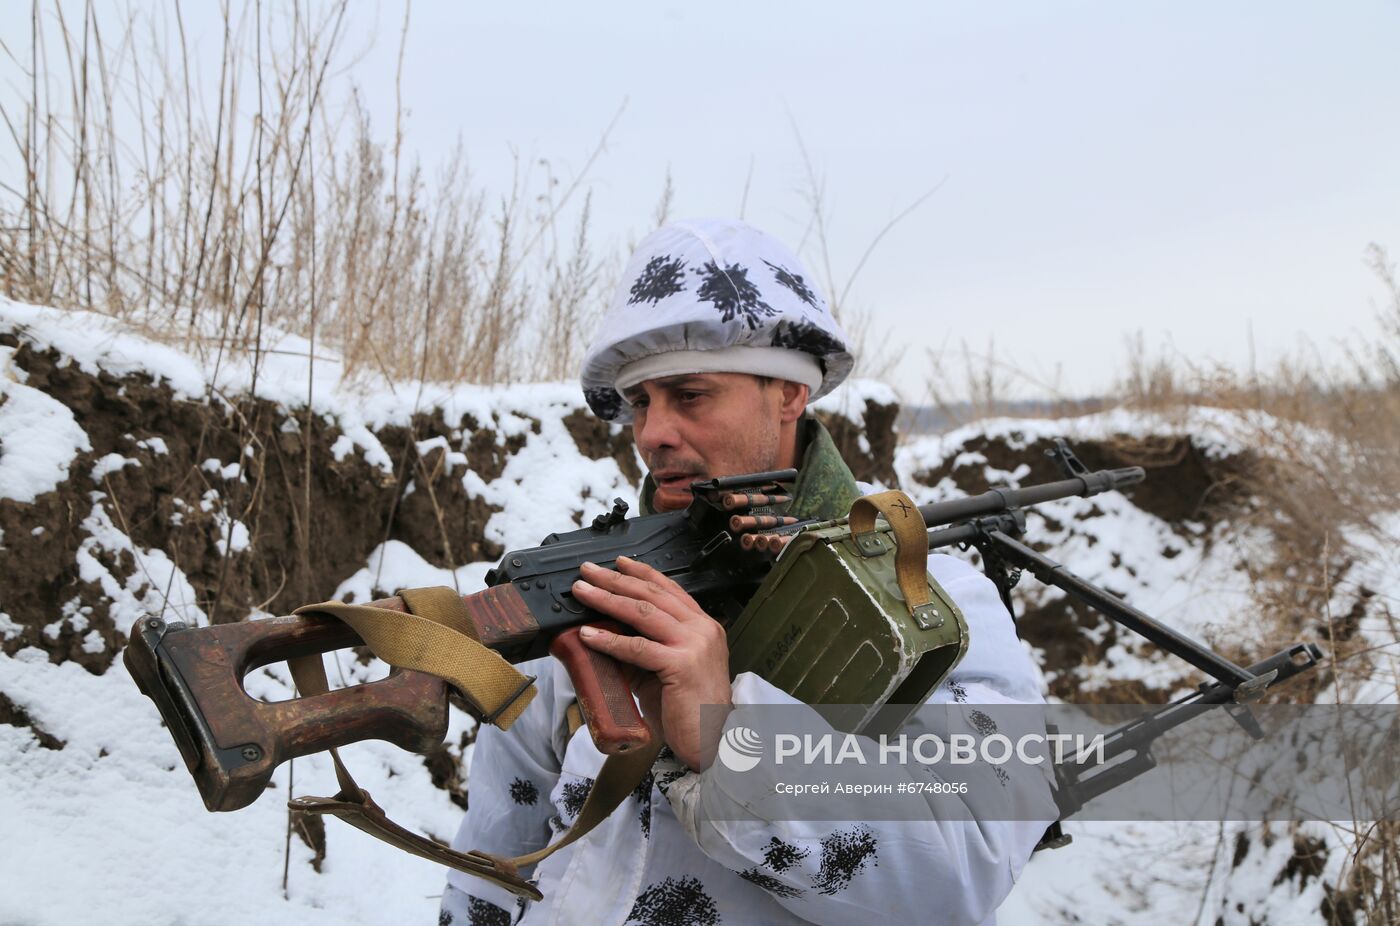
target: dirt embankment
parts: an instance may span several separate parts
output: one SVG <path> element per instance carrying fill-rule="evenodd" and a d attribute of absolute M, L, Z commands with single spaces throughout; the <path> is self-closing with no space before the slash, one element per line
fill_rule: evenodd
<path fill-rule="evenodd" d="M 1157 516 L 1186 539 L 1208 533 L 1208 526 L 1235 513 L 1243 501 L 1235 490 L 1240 472 L 1250 464 L 1237 456 L 1213 460 L 1186 435 L 1139 439 L 1122 436 L 1107 441 L 1075 440 L 1072 449 L 1090 471 L 1140 465 L 1148 472 L 1146 481 L 1125 491 L 1135 506 Z M 1128 633 L 1069 595 L 1031 603 L 1019 595 L 1018 633 L 1043 654 L 1043 664 L 1054 669 L 1050 692 L 1069 701 L 1085 700 L 1073 669 L 1097 663 Z M 915 481 L 932 487 L 949 478 L 962 493 L 975 494 L 1006 485 L 1005 481 L 989 482 L 986 471 L 1016 472 L 1025 466 L 1016 482 L 1023 486 L 1065 479 L 1065 473 L 1048 452 L 1054 447 L 1052 440 L 1041 438 L 1013 448 L 1005 439 L 976 436 L 964 442 L 941 466 L 915 473 Z M 1153 701 L 1155 693 L 1138 681 L 1115 684 L 1098 695 L 1110 703 Z M 1031 548 L 1055 558 L 1054 546 L 1032 530 L 1026 539 Z M 1045 524 L 1060 537 L 1077 529 L 1075 524 L 1062 524 L 1047 515 Z M 1080 519 L 1089 522 L 1101 512 L 1091 506 Z M 1164 556 L 1178 555 L 1180 549 L 1170 547 L 1159 552 Z"/>
<path fill-rule="evenodd" d="M 392 461 L 392 472 L 368 462 L 361 453 L 335 448 L 344 435 L 335 420 L 248 397 L 190 400 L 146 376 L 86 372 L 51 350 L 36 350 L 10 333 L 0 335 L 27 384 L 66 405 L 92 444 L 71 463 L 67 480 L 30 504 L 0 498 L 6 569 L 0 571 L 0 607 L 20 629 L 2 641 L 7 655 L 29 645 L 47 651 L 54 662 L 71 660 L 100 675 L 125 643 L 125 626 L 117 626 L 109 583 L 114 580 L 140 601 L 158 581 L 123 544 L 101 534 L 102 517 L 140 549 L 164 551 L 194 589 L 197 604 L 215 623 L 240 620 L 254 608 L 278 614 L 329 596 L 385 540 L 401 540 L 434 565 L 448 567 L 495 558 L 504 552 L 483 533 L 494 507 L 465 489 L 462 478 L 467 467 L 487 483 L 499 477 L 526 436 L 503 437 L 467 416 L 448 423 L 439 409 L 415 417 L 410 427 L 383 427 L 374 433 Z M 861 479 L 892 478 L 894 408 L 870 405 L 869 451 L 861 451 L 851 423 L 827 418 Z M 629 435 L 579 409 L 564 419 L 580 455 L 592 459 L 613 458 L 628 478 L 641 478 Z M 92 556 L 107 574 L 81 567 L 80 549 Z M 419 453 L 419 445 L 443 437 L 452 454 L 439 444 Z"/>

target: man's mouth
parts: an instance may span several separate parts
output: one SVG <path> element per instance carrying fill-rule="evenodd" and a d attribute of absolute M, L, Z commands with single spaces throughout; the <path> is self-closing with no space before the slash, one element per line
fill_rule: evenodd
<path fill-rule="evenodd" d="M 652 474 L 658 486 L 672 491 L 687 490 L 691 483 L 703 478 L 702 474 L 691 472 L 662 471 Z"/>

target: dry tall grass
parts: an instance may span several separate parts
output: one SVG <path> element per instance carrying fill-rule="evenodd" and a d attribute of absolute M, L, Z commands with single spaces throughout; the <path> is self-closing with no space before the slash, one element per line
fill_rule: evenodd
<path fill-rule="evenodd" d="M 1282 696 L 1290 700 L 1312 697 L 1343 703 L 1400 700 L 1400 586 L 1396 582 L 1394 550 L 1400 547 L 1396 516 L 1400 502 L 1400 291 L 1393 266 L 1379 247 L 1371 246 L 1370 261 L 1387 294 L 1380 315 L 1382 338 L 1352 348 L 1348 362 L 1328 366 L 1311 354 L 1297 357 L 1264 375 L 1200 368 L 1134 350 L 1121 390 L 1126 405 L 1170 416 L 1199 404 L 1232 409 L 1240 414 L 1242 443 L 1254 451 L 1255 464 L 1233 488 L 1250 503 L 1230 524 L 1240 536 L 1259 529 L 1273 541 L 1266 552 L 1238 558 L 1248 575 L 1262 639 L 1316 639 L 1331 656 L 1323 671 Z M 1400 825 L 1393 821 L 1334 821 L 1326 850 L 1344 859 L 1336 880 L 1324 883 L 1320 918 L 1331 926 L 1400 922 Z M 1286 832 L 1294 844 L 1324 848 L 1305 832 Z M 1375 569 L 1377 550 L 1390 552 L 1390 570 Z"/>
<path fill-rule="evenodd" d="M 1378 310 L 1379 338 L 1349 346 L 1344 362 L 1325 363 L 1316 350 L 1305 350 L 1265 371 L 1237 371 L 1223 365 L 1150 349 L 1140 336 L 1128 340 L 1121 374 L 1104 399 L 1076 400 L 1060 395 L 1056 388 L 1000 361 L 991 345 L 983 355 L 963 344 L 960 353 L 930 352 L 927 392 L 932 404 L 954 425 L 1026 411 L 1009 396 L 1030 387 L 1049 397 L 1035 414 L 1058 419 L 1114 406 L 1140 411 L 1184 432 L 1189 412 L 1205 406 L 1233 411 L 1235 439 L 1252 453 L 1253 466 L 1230 487 L 1232 496 L 1249 500 L 1243 511 L 1235 513 L 1231 525 L 1240 536 L 1261 528 L 1276 541 L 1266 559 L 1247 558 L 1257 611 L 1281 638 L 1333 637 L 1341 670 L 1327 684 L 1344 683 L 1338 694 L 1344 701 L 1369 684 L 1370 668 L 1400 654 L 1400 603 L 1396 589 L 1365 587 L 1350 572 L 1365 555 L 1357 545 L 1368 542 L 1396 548 L 1394 513 L 1400 509 L 1400 279 L 1383 249 L 1372 244 L 1366 254 L 1385 296 Z M 1346 586 L 1368 605 L 1349 614 L 1327 613 Z M 1369 650 L 1377 633 L 1395 644 L 1382 651 Z"/>
<path fill-rule="evenodd" d="M 399 25 L 395 117 L 386 131 L 372 124 L 367 106 L 343 77 L 355 54 L 350 0 L 312 6 L 247 0 L 224 4 L 215 70 L 205 54 L 195 54 L 178 2 L 126 13 L 86 0 L 30 0 L 27 35 L 0 39 L 0 79 L 19 91 L 0 98 L 0 293 L 34 303 L 95 310 L 137 322 L 149 333 L 218 360 L 229 350 L 258 354 L 268 325 L 334 348 L 352 373 L 380 378 L 492 383 L 572 378 L 622 262 L 590 237 L 592 207 L 584 182 L 613 128 L 608 125 L 577 175 L 560 177 L 547 160 L 519 157 L 511 188 L 495 195 L 476 183 L 460 145 L 433 176 L 406 155 L 401 81 L 409 13 Z M 799 135 L 809 226 L 833 307 L 853 334 L 864 376 L 890 372 L 900 357 L 883 352 L 869 309 L 847 306 L 851 285 L 885 234 L 935 192 L 925 193 L 878 232 L 845 281 L 837 280 L 828 247 L 823 185 Z M 653 218 L 658 226 L 670 218 L 670 177 Z"/>
<path fill-rule="evenodd" d="M 225 6 L 214 93 L 201 83 L 210 74 L 193 55 L 179 4 L 119 16 L 106 6 L 33 0 L 27 35 L 5 40 L 5 64 L 23 95 L 0 97 L 8 144 L 0 171 L 0 292 L 23 301 L 96 310 L 137 321 L 152 333 L 215 357 L 228 350 L 255 349 L 267 325 L 334 345 L 353 372 L 490 383 L 573 375 L 578 345 L 607 292 L 603 263 L 591 240 L 582 177 L 559 178 L 545 161 L 519 161 L 514 186 L 497 201 L 476 185 L 460 149 L 432 180 L 404 155 L 404 125 L 397 115 L 388 140 L 381 140 L 358 94 L 340 76 L 351 58 L 347 0 L 338 0 L 313 15 L 301 6 L 250 1 Z M 407 12 L 398 36 L 401 73 Z M 552 349 L 538 349 L 546 333 Z"/>
<path fill-rule="evenodd" d="M 1346 362 L 1327 364 L 1308 354 L 1292 358 L 1266 374 L 1197 367 L 1170 358 L 1149 356 L 1139 345 L 1130 355 L 1129 368 L 1119 387 L 1125 405 L 1170 416 L 1192 406 L 1206 405 L 1238 411 L 1243 442 L 1256 451 L 1257 467 L 1237 487 L 1252 501 L 1236 525 L 1239 530 L 1262 527 L 1276 540 L 1268 561 L 1250 563 L 1259 611 L 1284 632 L 1320 631 L 1336 658 L 1335 695 L 1345 701 L 1372 685 L 1372 670 L 1395 665 L 1400 645 L 1396 632 L 1400 608 L 1397 589 L 1366 587 L 1367 579 L 1353 576 L 1353 566 L 1366 555 L 1358 545 L 1395 546 L 1393 514 L 1400 508 L 1400 284 L 1383 250 L 1373 244 L 1368 259 L 1384 289 L 1385 300 L 1379 311 L 1381 338 L 1351 347 Z M 1353 598 L 1366 603 L 1347 614 L 1330 613 L 1338 592 L 1350 584 Z M 1388 638 L 1388 649 L 1372 650 L 1377 636 Z"/>

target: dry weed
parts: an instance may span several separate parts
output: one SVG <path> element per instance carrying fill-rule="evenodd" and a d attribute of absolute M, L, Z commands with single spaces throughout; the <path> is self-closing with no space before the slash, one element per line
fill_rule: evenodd
<path fill-rule="evenodd" d="M 1396 657 L 1400 647 L 1400 589 L 1386 586 L 1385 571 L 1360 569 L 1378 550 L 1396 549 L 1395 516 L 1400 504 L 1400 285 L 1384 251 L 1373 244 L 1367 257 L 1386 294 L 1378 318 L 1383 336 L 1376 341 L 1352 347 L 1345 363 L 1327 365 L 1311 352 L 1292 358 L 1267 374 L 1235 374 L 1218 368 L 1204 369 L 1134 350 L 1121 389 L 1125 405 L 1169 415 L 1205 405 L 1237 412 L 1242 443 L 1252 451 L 1254 464 L 1233 489 L 1251 501 L 1233 523 L 1238 531 L 1262 530 L 1272 541 L 1266 555 L 1241 558 L 1250 579 L 1263 637 L 1316 639 L 1332 657 L 1325 669 L 1286 694 L 1291 701 L 1317 697 L 1342 702 L 1396 698 L 1400 691 Z M 1394 923 L 1400 915 L 1400 830 L 1394 822 L 1363 822 L 1333 825 L 1335 843 L 1347 858 L 1340 878 L 1327 888 L 1322 914 L 1328 924 Z"/>
<path fill-rule="evenodd" d="M 0 293 L 37 303 L 94 310 L 129 319 L 218 363 L 231 351 L 258 353 L 266 327 L 275 327 L 338 348 L 350 372 L 389 380 L 414 377 L 490 383 L 571 375 L 575 349 L 606 293 L 606 278 L 588 232 L 590 208 L 581 185 L 602 143 L 577 177 L 560 179 L 546 161 L 518 161 L 513 189 L 494 202 L 476 184 L 459 149 L 432 181 L 405 157 L 401 106 L 387 141 L 380 140 L 358 95 L 333 79 L 349 60 L 348 0 L 338 0 L 317 13 L 253 0 L 225 6 L 216 87 L 201 97 L 201 68 L 189 47 L 178 4 L 119 15 L 96 5 L 33 1 L 27 45 L 6 42 L 7 66 L 24 97 L 0 100 L 14 181 L 0 189 Z M 406 12 L 399 36 L 400 68 L 408 23 Z M 577 212 L 562 240 L 555 230 Z M 538 349 L 545 335 L 560 351 Z"/>

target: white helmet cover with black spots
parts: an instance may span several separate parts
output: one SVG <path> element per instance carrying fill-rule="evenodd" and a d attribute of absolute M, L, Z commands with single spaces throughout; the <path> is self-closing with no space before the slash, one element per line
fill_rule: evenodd
<path fill-rule="evenodd" d="M 854 362 L 845 333 L 833 317 L 825 296 L 797 257 L 774 238 L 740 221 L 719 219 L 700 219 L 672 223 L 645 237 L 633 255 L 582 365 L 582 386 L 589 405 L 600 418 L 626 422 L 631 414 L 619 391 L 642 379 L 696 372 L 740 372 L 808 383 L 813 400 L 831 391 L 849 375 Z"/>

